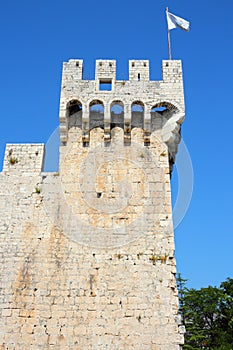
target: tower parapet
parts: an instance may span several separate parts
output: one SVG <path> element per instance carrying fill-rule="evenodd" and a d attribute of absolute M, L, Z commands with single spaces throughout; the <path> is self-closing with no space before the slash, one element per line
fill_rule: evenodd
<path fill-rule="evenodd" d="M 164 60 L 162 63 L 162 75 L 163 79 L 159 81 L 154 81 L 150 80 L 150 69 L 148 60 L 129 60 L 129 80 L 116 80 L 116 60 L 96 60 L 95 80 L 84 80 L 82 75 L 83 67 L 83 61 L 79 59 L 73 60 L 64 63 L 60 105 L 60 137 L 61 145 L 65 146 L 67 143 L 71 116 L 76 113 L 76 125 L 82 129 L 83 141 L 86 145 L 90 139 L 90 130 L 96 124 L 93 120 L 92 106 L 98 103 L 101 107 L 101 115 L 99 115 L 98 125 L 104 129 L 104 137 L 106 142 L 110 142 L 111 138 L 111 127 L 115 126 L 114 117 L 112 111 L 112 107 L 115 103 L 121 106 L 121 113 L 123 118 L 118 118 L 118 123 L 124 130 L 124 140 L 129 143 L 131 136 L 131 130 L 135 123 L 135 112 L 141 112 L 142 120 L 142 127 L 144 131 L 144 142 L 149 143 L 151 132 L 155 131 L 155 126 L 159 121 L 155 119 L 161 119 L 160 128 L 165 142 L 169 148 L 170 160 L 174 161 L 175 155 L 180 138 L 179 135 L 180 126 L 184 117 L 184 100 L 183 87 L 182 68 L 180 60 Z"/>
<path fill-rule="evenodd" d="M 44 159 L 44 144 L 7 144 L 6 146 L 4 159 L 3 172 L 17 175 L 18 176 L 20 172 L 24 175 L 40 175 L 43 169 Z"/>

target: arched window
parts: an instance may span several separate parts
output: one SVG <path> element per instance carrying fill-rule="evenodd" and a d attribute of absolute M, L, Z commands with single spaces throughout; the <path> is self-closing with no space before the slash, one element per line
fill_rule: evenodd
<path fill-rule="evenodd" d="M 176 112 L 179 110 L 174 105 L 169 102 L 163 101 L 165 102 L 159 102 L 154 105 L 151 109 L 150 114 L 151 112 L 151 127 L 152 131 L 155 130 L 161 129 L 163 125 L 165 116 L 167 121 L 174 112 Z"/>
<path fill-rule="evenodd" d="M 98 100 L 94 100 L 90 103 L 89 108 L 89 114 L 90 126 L 90 130 L 96 127 L 99 127 L 104 128 L 104 105 L 102 101 Z"/>
<path fill-rule="evenodd" d="M 140 101 L 136 101 L 132 103 L 131 108 L 131 128 L 138 127 L 142 128 L 143 130 L 144 124 L 144 104 Z"/>
<path fill-rule="evenodd" d="M 113 101 L 111 104 L 110 110 L 111 114 L 111 128 L 115 127 L 116 126 L 123 128 L 124 128 L 124 106 L 122 102 L 117 100 L 118 101 Z"/>
<path fill-rule="evenodd" d="M 77 127 L 82 128 L 82 105 L 80 101 L 74 99 L 68 102 L 66 110 L 67 110 L 67 114 L 68 126 L 68 130 L 73 127 Z"/>

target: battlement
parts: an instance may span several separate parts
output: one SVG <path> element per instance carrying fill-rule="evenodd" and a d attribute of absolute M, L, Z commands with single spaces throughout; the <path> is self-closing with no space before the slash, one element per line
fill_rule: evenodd
<path fill-rule="evenodd" d="M 129 81 L 150 81 L 150 64 L 149 60 L 129 60 L 128 64 L 129 66 L 128 72 L 129 76 Z M 116 81 L 116 60 L 97 59 L 95 65 L 95 80 L 97 81 L 103 79 L 111 80 Z M 67 62 L 63 62 L 63 77 L 67 82 L 70 78 L 74 81 L 83 80 L 83 59 L 71 59 Z M 180 60 L 162 60 L 162 67 L 163 79 L 167 80 L 168 76 L 172 81 L 172 78 L 177 78 L 178 74 L 182 77 L 182 69 Z"/>
<path fill-rule="evenodd" d="M 43 168 L 44 160 L 44 144 L 7 144 L 5 150 L 3 170 L 4 173 L 9 173 L 19 175 L 17 174 L 21 173 L 25 176 L 30 175 L 40 175 Z"/>
<path fill-rule="evenodd" d="M 136 81 L 149 81 L 150 79 L 149 61 L 147 60 L 130 60 L 129 63 L 129 80 Z"/>
<path fill-rule="evenodd" d="M 95 80 L 98 81 L 99 81 L 99 88 L 101 88 L 101 83 L 105 83 L 107 81 L 111 82 L 113 85 L 116 79 L 116 61 L 114 60 L 97 60 L 96 63 L 95 76 Z"/>

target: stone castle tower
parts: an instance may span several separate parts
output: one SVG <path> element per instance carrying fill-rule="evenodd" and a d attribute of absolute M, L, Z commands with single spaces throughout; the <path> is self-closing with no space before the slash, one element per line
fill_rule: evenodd
<path fill-rule="evenodd" d="M 180 350 L 183 340 L 178 320 L 178 300 L 175 277 L 174 240 L 170 186 L 170 176 L 180 138 L 180 126 L 184 117 L 184 99 L 181 61 L 163 61 L 162 69 L 163 81 L 151 81 L 149 77 L 149 62 L 145 60 L 129 60 L 129 80 L 123 81 L 116 80 L 116 62 L 112 60 L 96 60 L 95 80 L 82 80 L 83 60 L 71 60 L 64 63 L 60 104 L 60 156 L 59 173 L 43 172 L 44 144 L 7 144 L 5 153 L 3 170 L 0 174 L 0 242 L 1 271 L 0 290 L 0 349 L 17 350 L 61 349 L 88 350 Z"/>

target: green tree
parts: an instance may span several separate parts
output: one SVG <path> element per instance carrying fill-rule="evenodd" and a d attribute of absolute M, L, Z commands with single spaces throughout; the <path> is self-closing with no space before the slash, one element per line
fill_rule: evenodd
<path fill-rule="evenodd" d="M 219 288 L 210 286 L 206 288 L 202 288 L 198 290 L 186 288 L 185 281 L 179 273 L 177 276 L 177 285 L 179 293 L 180 312 L 182 317 L 183 322 L 186 328 L 185 341 L 184 349 L 195 350 L 203 349 L 210 350 L 233 350 L 233 279 L 228 278 L 225 282 L 222 282 Z"/>
<path fill-rule="evenodd" d="M 232 346 L 228 349 L 233 349 L 233 279 L 229 278 L 226 281 L 221 283 L 220 288 L 224 296 L 222 300 L 220 305 L 221 317 L 219 321 L 219 327 L 221 328 L 223 336 L 223 341 L 231 345 Z"/>
<path fill-rule="evenodd" d="M 178 292 L 179 302 L 179 312 L 181 316 L 181 319 L 184 326 L 186 324 L 185 319 L 184 305 L 185 297 L 185 293 L 188 290 L 186 286 L 187 279 L 182 278 L 181 274 L 179 273 L 177 273 L 176 278 Z"/>

